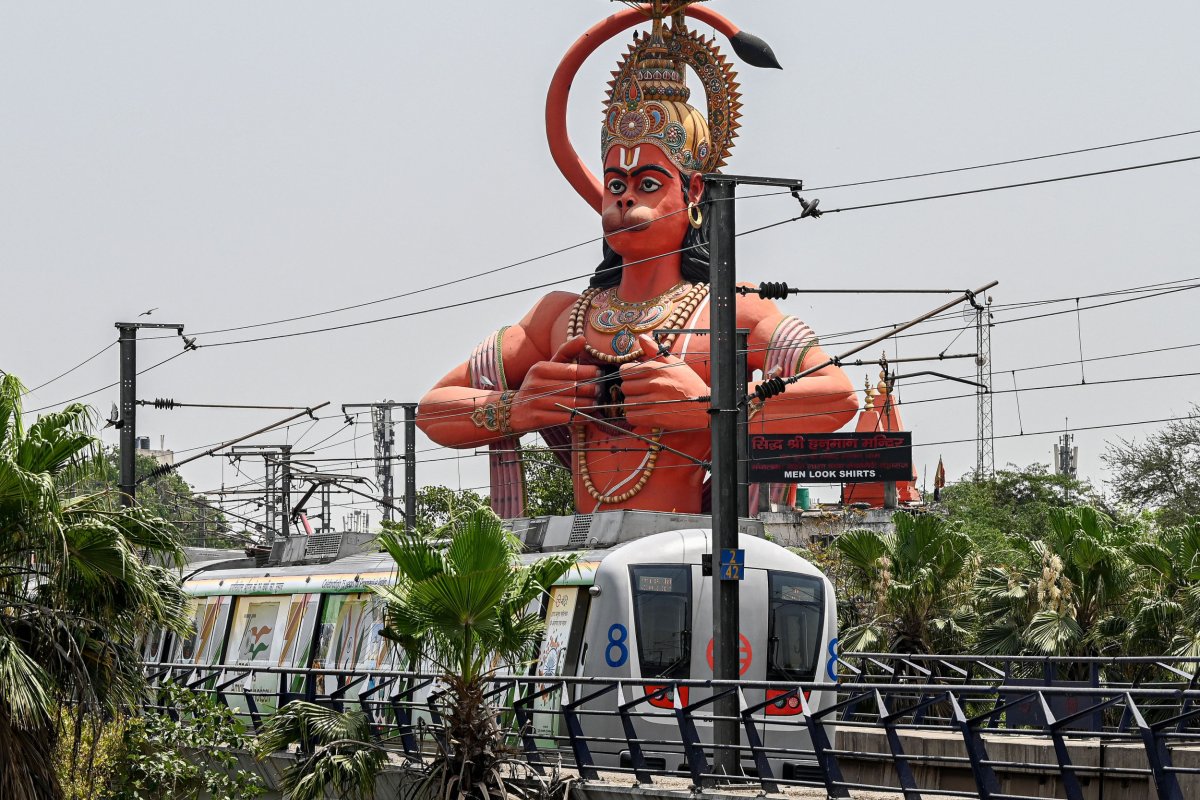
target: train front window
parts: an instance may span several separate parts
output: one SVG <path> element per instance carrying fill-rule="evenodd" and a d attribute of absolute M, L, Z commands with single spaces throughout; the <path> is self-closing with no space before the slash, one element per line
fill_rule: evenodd
<path fill-rule="evenodd" d="M 820 652 L 822 627 L 824 616 L 824 584 L 820 578 L 790 573 L 771 571 L 769 575 L 769 603 L 767 680 L 802 681 L 813 681 Z"/>
<path fill-rule="evenodd" d="M 688 675 L 690 658 L 691 616 L 690 568 L 686 566 L 664 566 L 630 567 L 634 614 L 639 659 L 642 677 L 684 677 Z"/>

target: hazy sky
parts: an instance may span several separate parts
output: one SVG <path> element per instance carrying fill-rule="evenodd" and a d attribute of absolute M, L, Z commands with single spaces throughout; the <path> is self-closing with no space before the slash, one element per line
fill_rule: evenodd
<path fill-rule="evenodd" d="M 5 292 L 0 329 L 0 366 L 35 387 L 115 340 L 114 322 L 156 306 L 153 321 L 184 323 L 190 333 L 274 320 L 408 292 L 594 238 L 600 222 L 557 173 L 545 147 L 542 104 L 550 77 L 562 53 L 586 27 L 620 7 L 607 1 L 318 4 L 314 3 L 1 3 L 0 14 L 0 259 Z M 784 71 L 741 70 L 746 116 L 729 171 L 803 178 L 812 187 L 991 162 L 1199 129 L 1200 9 L 1194 2 L 810 3 L 793 0 L 725 0 L 712 5 L 772 44 Z M 998 278 L 997 305 L 1086 294 L 1200 276 L 1196 193 L 1200 161 L 1046 186 L 827 216 L 740 239 L 738 276 L 816 287 L 970 287 Z M 257 440 L 333 444 L 349 440 L 336 406 L 381 399 L 415 400 L 490 330 L 518 319 L 539 294 L 529 294 L 332 333 L 238 346 L 201 348 L 141 377 L 139 395 L 202 403 L 333 404 L 311 430 L 307 423 Z M 1085 387 L 1019 393 L 995 396 L 996 435 L 1152 419 L 1187 413 L 1200 383 L 1196 377 L 1108 384 L 1103 381 L 1194 371 L 1200 349 L 1087 363 Z M 1200 135 L 940 177 L 810 193 L 833 208 L 1200 155 Z M 1082 313 L 1082 346 L 1085 358 L 1200 342 L 1194 291 Z M 198 338 L 201 345 L 415 311 L 590 272 L 600 255 L 592 245 L 468 283 L 313 320 Z M 784 305 L 823 335 L 831 352 L 854 337 L 832 334 L 909 318 L 938 302 L 927 296 L 797 297 Z M 996 389 L 1013 388 L 1011 370 L 1078 358 L 1077 318 L 1067 314 L 995 328 Z M 142 410 L 138 431 L 181 451 L 229 438 L 284 416 L 278 411 Z M 901 409 L 918 445 L 974 437 L 975 399 L 917 401 L 966 393 L 956 384 L 932 383 L 901 390 Z M 595 165 L 604 83 L 626 38 L 593 56 L 575 82 L 570 121 L 576 147 Z M 29 409 L 55 403 L 117 380 L 117 349 L 26 398 Z M 418 480 L 475 488 L 487 482 L 484 459 L 428 449 Z M 1082 474 L 1100 480 L 1104 441 L 1152 432 L 1144 426 L 1079 432 Z M 1047 461 L 1054 434 L 996 440 L 996 464 Z M 974 443 L 918 446 L 919 474 L 943 456 L 952 479 L 973 468 Z M 796 214 L 787 196 L 740 202 L 737 222 L 743 230 Z M 182 471 L 199 490 L 246 480 L 220 459 L 204 459 Z M 1020 388 L 1080 381 L 1079 364 L 1015 374 Z M 900 340 L 899 355 L 933 355 L 950 345 L 954 332 Z M 146 366 L 179 351 L 178 339 L 146 341 L 138 355 Z M 325 457 L 370 455 L 369 429 L 358 440 L 320 451 Z M 1072 303 L 998 313 L 995 320 L 1073 308 Z M 105 417 L 116 388 L 87 397 Z M 932 367 L 962 375 L 973 370 L 959 363 Z M 878 369 L 850 368 L 855 384 Z M 950 350 L 973 349 L 969 330 Z"/>

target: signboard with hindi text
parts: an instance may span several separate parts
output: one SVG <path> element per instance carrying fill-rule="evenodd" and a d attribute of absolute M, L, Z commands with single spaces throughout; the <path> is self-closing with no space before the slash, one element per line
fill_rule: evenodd
<path fill-rule="evenodd" d="M 898 432 L 858 432 L 815 434 L 751 434 L 749 444 L 749 481 L 759 483 L 865 483 L 912 480 L 911 431 Z"/>

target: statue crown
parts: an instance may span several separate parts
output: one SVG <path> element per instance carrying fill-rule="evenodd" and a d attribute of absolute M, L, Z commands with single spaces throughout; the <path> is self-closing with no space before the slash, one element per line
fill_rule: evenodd
<path fill-rule="evenodd" d="M 613 146 L 631 147 L 646 143 L 657 146 L 684 171 L 716 172 L 726 163 L 738 128 L 741 108 L 739 86 L 731 66 L 717 48 L 715 42 L 688 30 L 682 13 L 675 13 L 668 27 L 657 4 L 652 14 L 654 28 L 647 34 L 635 33 L 633 41 L 610 81 L 602 137 L 602 159 Z M 704 88 L 708 113 L 704 114 L 689 104 L 690 92 L 686 82 L 686 71 L 689 67 L 697 74 Z"/>

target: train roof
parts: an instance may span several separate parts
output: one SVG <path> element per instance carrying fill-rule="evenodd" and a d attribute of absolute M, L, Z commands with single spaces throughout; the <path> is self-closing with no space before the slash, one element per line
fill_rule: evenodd
<path fill-rule="evenodd" d="M 369 587 L 393 585 L 395 578 L 394 563 L 387 553 L 362 553 L 320 564 L 230 568 L 225 562 L 212 562 L 211 569 L 196 564 L 192 573 L 184 582 L 184 591 L 194 596 L 243 595 L 272 595 L 314 593 L 353 593 L 369 591 Z M 700 563 L 702 553 L 709 551 L 710 529 L 689 528 L 661 533 L 618 543 L 609 548 L 545 553 L 525 553 L 520 558 L 526 564 L 551 556 L 572 553 L 578 556 L 578 566 L 562 577 L 555 585 L 591 586 L 601 562 L 616 555 L 618 565 L 632 559 L 685 563 Z M 743 533 L 739 536 L 739 546 L 746 549 L 746 568 L 785 567 L 819 575 L 820 571 L 805 559 L 762 538 Z"/>
<path fill-rule="evenodd" d="M 367 587 L 391 585 L 394 581 L 394 563 L 387 553 L 362 553 L 320 564 L 227 568 L 219 561 L 191 566 L 191 575 L 184 580 L 185 592 L 195 596 L 255 594 L 260 595 L 368 591 Z M 596 568 L 602 559 L 618 548 L 603 550 L 573 551 L 579 556 L 579 565 L 556 583 L 563 585 L 591 585 Z M 521 555 L 522 563 L 532 563 L 543 558 L 567 553 L 530 553 Z"/>

